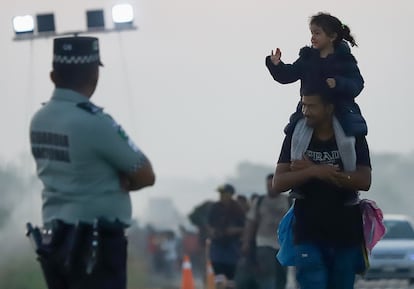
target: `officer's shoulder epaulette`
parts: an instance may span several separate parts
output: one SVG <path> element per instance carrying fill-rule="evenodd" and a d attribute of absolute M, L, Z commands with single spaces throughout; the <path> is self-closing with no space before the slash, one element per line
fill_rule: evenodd
<path fill-rule="evenodd" d="M 82 103 L 77 103 L 77 107 L 78 107 L 90 113 L 95 114 L 102 111 L 104 109 L 102 108 L 97 106 L 90 102 L 80 102 Z"/>

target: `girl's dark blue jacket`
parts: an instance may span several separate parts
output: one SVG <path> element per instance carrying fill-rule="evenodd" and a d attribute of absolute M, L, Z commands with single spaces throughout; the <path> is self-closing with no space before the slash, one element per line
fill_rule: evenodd
<path fill-rule="evenodd" d="M 347 135 L 363 135 L 367 134 L 367 130 L 366 123 L 362 116 L 359 108 L 354 100 L 360 93 L 364 86 L 364 81 L 361 75 L 355 58 L 351 53 L 350 49 L 347 43 L 343 41 L 338 46 L 333 53 L 324 58 L 320 57 L 319 50 L 309 47 L 304 47 L 300 50 L 298 59 L 293 64 L 286 64 L 282 62 L 275 66 L 272 62 L 269 55 L 266 59 L 266 65 L 274 80 L 282 84 L 292 83 L 301 79 L 301 84 L 300 95 L 302 96 L 305 88 L 310 86 L 313 83 L 319 83 L 329 78 L 334 78 L 336 82 L 336 86 L 332 90 L 332 95 L 334 96 L 337 110 L 337 116 Z M 298 110 L 291 118 L 290 124 L 286 127 L 285 132 L 292 130 L 297 121 L 301 116 L 301 106 L 298 104 Z"/>

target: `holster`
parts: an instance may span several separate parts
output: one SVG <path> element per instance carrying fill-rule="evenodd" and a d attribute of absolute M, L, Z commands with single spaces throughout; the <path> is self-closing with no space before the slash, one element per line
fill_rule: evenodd
<path fill-rule="evenodd" d="M 76 225 L 68 224 L 58 220 L 52 222 L 43 228 L 34 227 L 28 222 L 26 236 L 30 239 L 42 269 L 45 280 L 49 289 L 63 289 L 67 288 L 64 276 L 69 276 L 75 271 L 83 275 L 92 275 L 100 266 L 100 250 L 101 236 L 106 235 L 117 235 L 124 234 L 125 225 L 118 221 L 112 222 L 102 219 L 96 219 L 93 224 L 80 222 Z"/>
<path fill-rule="evenodd" d="M 37 260 L 38 260 L 41 266 L 42 272 L 48 288 L 51 289 L 67 289 L 66 285 L 63 279 L 58 276 L 60 275 L 56 273 L 57 268 L 54 264 L 55 252 L 58 245 L 63 240 L 63 236 L 57 231 L 57 226 L 54 232 L 52 227 L 59 225 L 54 222 L 51 228 L 45 228 L 41 229 L 38 227 L 33 227 L 32 223 L 27 223 L 26 226 L 27 230 L 26 235 L 31 241 L 34 250 L 37 256 Z"/>

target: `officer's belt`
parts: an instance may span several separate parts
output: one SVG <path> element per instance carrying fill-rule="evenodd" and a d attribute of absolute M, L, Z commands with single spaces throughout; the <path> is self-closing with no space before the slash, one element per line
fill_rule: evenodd
<path fill-rule="evenodd" d="M 80 221 L 76 224 L 69 224 L 62 220 L 57 219 L 43 225 L 43 231 L 47 231 L 49 230 L 58 232 L 62 233 L 73 230 L 75 228 L 77 228 L 84 232 L 89 232 L 94 231 L 93 224 L 88 223 Z M 103 236 L 108 235 L 112 235 L 117 236 L 125 234 L 125 230 L 127 227 L 127 225 L 117 220 L 115 221 L 109 221 L 103 218 L 98 218 L 97 221 L 98 226 L 97 227 L 99 234 Z"/>

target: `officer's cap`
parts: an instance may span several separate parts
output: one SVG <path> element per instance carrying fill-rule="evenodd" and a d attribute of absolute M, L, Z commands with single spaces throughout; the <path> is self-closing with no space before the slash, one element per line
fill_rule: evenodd
<path fill-rule="evenodd" d="M 93 37 L 74 37 L 54 38 L 53 61 L 53 65 L 71 65 L 94 64 L 103 66 L 100 60 L 99 49 L 99 43 L 97 38 Z"/>

